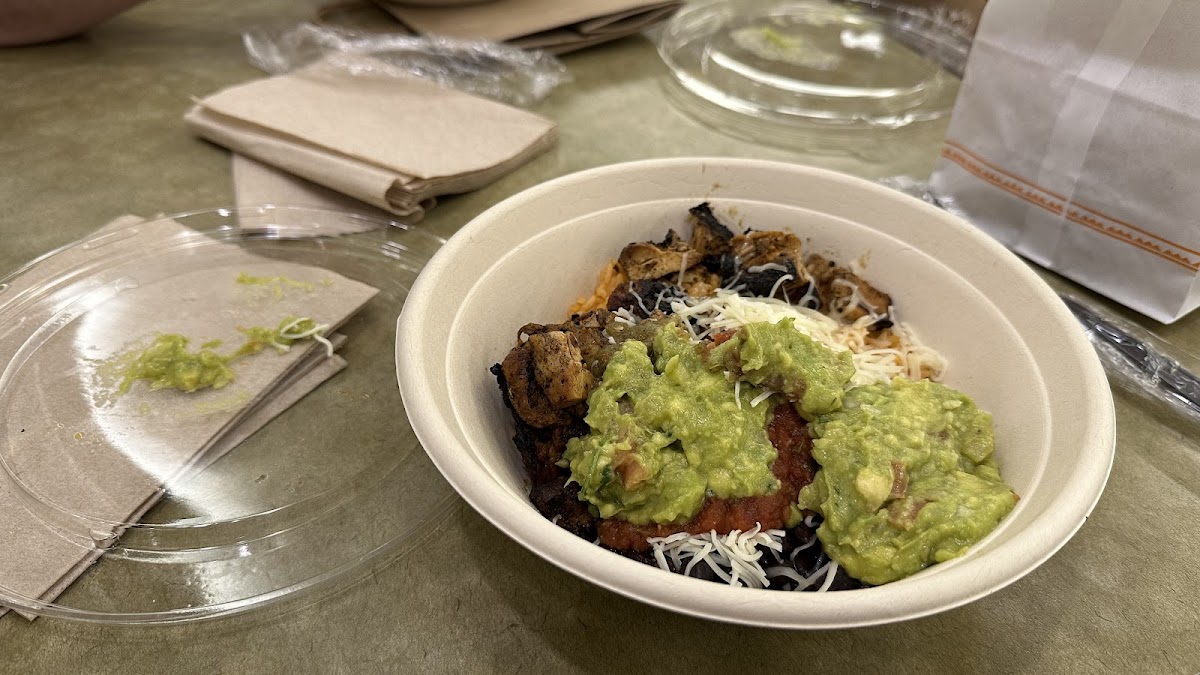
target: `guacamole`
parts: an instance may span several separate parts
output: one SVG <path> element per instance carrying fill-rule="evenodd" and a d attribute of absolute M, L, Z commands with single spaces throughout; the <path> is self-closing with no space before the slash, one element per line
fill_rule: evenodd
<path fill-rule="evenodd" d="M 728 370 L 747 382 L 784 393 L 806 418 L 835 410 L 841 406 L 845 386 L 856 372 L 850 351 L 836 352 L 795 329 L 793 318 L 785 318 L 777 323 L 759 322 L 746 324 L 731 338 L 713 349 L 708 358 L 711 367 Z"/>
<path fill-rule="evenodd" d="M 799 506 L 820 512 L 825 519 L 817 532 L 826 552 L 852 576 L 870 584 L 880 584 L 906 577 L 929 565 L 958 557 L 993 530 L 1013 507 L 1018 497 L 1001 479 L 992 455 L 994 439 L 990 414 L 979 410 L 967 396 L 932 381 L 914 382 L 898 378 L 889 386 L 875 383 L 848 391 L 842 409 L 822 415 L 813 422 L 813 457 L 822 465 L 812 484 L 800 491 Z"/>
<path fill-rule="evenodd" d="M 236 283 L 244 285 L 255 285 L 271 287 L 281 290 L 284 287 L 298 288 L 310 293 L 315 290 L 315 286 L 312 282 L 297 281 L 281 275 L 275 276 L 254 276 L 250 275 L 245 272 L 241 272 L 235 279 Z"/>
<path fill-rule="evenodd" d="M 296 340 L 311 336 L 324 327 L 307 318 L 286 317 L 276 328 L 256 327 L 238 329 L 248 338 L 237 350 L 228 355 L 221 355 L 213 350 L 221 345 L 220 339 L 203 343 L 198 351 L 188 350 L 189 339 L 181 334 L 161 334 L 145 349 L 116 356 L 117 375 L 121 378 L 117 393 L 125 394 L 136 380 L 147 380 L 152 390 L 172 388 L 189 393 L 206 388 L 220 389 L 232 381 L 236 375 L 229 364 L 242 357 L 256 354 L 270 347 L 282 352 L 287 351 Z"/>
<path fill-rule="evenodd" d="M 145 349 L 130 358 L 127 366 L 120 371 L 122 380 L 118 388 L 119 393 L 126 393 L 136 380 L 148 380 L 152 389 L 175 388 L 189 393 L 207 387 L 220 388 L 234 380 L 234 373 L 228 364 L 228 359 L 205 347 L 194 352 L 187 349 L 189 339 L 180 334 L 161 334 Z"/>
<path fill-rule="evenodd" d="M 770 467 L 778 455 L 766 432 L 770 404 L 749 405 L 761 391 L 752 386 L 737 386 L 722 373 L 709 371 L 684 328 L 670 323 L 657 331 L 653 341 L 653 359 L 645 343 L 634 340 L 624 342 L 606 367 L 600 385 L 589 395 L 586 422 L 591 430 L 587 436 L 570 440 L 562 459 L 571 471 L 571 479 L 580 485 L 580 498 L 589 502 L 602 518 L 621 518 L 637 525 L 686 522 L 699 511 L 707 495 L 728 498 L 768 494 L 780 486 Z"/>

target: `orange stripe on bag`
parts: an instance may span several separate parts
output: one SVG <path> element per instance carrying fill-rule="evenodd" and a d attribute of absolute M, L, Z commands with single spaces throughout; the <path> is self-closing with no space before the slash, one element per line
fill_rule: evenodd
<path fill-rule="evenodd" d="M 942 155 L 957 164 L 969 173 L 993 185 L 1001 188 L 1021 198 L 1058 215 L 1062 215 L 1062 206 L 1034 191 L 1014 177 L 1005 174 L 1008 178 L 1001 177 L 997 172 L 989 171 L 955 149 L 949 147 L 943 148 Z M 1054 195 L 1045 191 L 1040 191 L 1053 197 Z"/>
<path fill-rule="evenodd" d="M 1061 196 L 985 160 L 956 142 L 947 140 L 941 154 L 961 167 L 968 173 L 990 184 L 1057 215 L 1063 215 L 1064 203 L 1068 207 L 1065 219 L 1174 263 L 1192 271 L 1200 271 L 1200 264 L 1179 253 L 1165 248 L 1154 242 L 1141 238 L 1114 225 L 1107 225 L 1096 218 L 1080 212 L 1081 210 L 1134 230 L 1183 251 L 1199 255 L 1199 253 L 1124 222 L 1074 202 L 1070 202 Z"/>
<path fill-rule="evenodd" d="M 1069 210 L 1065 217 L 1069 220 L 1117 240 L 1139 248 L 1192 271 L 1200 271 L 1200 263 L 1196 263 L 1177 253 L 1165 249 L 1152 242 L 1137 238 L 1119 229 L 1106 226 L 1093 218 L 1089 218 L 1073 210 Z"/>
<path fill-rule="evenodd" d="M 1129 228 L 1158 241 L 1185 252 L 1200 256 L 1200 251 L 1194 250 L 1145 230 L 1137 226 L 1074 201 L 1044 188 L 1029 180 L 1008 171 L 994 164 L 952 139 L 945 139 L 945 144 L 955 148 L 977 162 L 984 165 L 1001 174 L 1066 203 L 1121 226 Z"/>
<path fill-rule="evenodd" d="M 990 162 L 959 143 L 947 138 L 944 142 L 947 146 L 953 147 L 970 158 L 992 170 L 1048 195 L 1060 201 L 1064 202 L 1068 201 L 1067 197 L 1038 186 L 1033 182 Z"/>
<path fill-rule="evenodd" d="M 1032 182 L 993 164 L 956 141 L 946 139 L 945 144 L 953 147 L 971 158 L 995 171 L 1027 185 L 1080 209 L 1099 217 L 1135 231 L 1185 252 L 1200 256 L 1200 251 L 1194 250 L 1145 230 L 1137 226 L 1084 205 L 1045 189 Z"/>
<path fill-rule="evenodd" d="M 1073 201 L 1071 205 L 1104 219 L 1133 230 L 1185 252 L 1200 256 L 1200 252 L 1186 247 L 1156 235 L 1143 229 L 1114 217 L 1105 214 L 1082 204 Z"/>

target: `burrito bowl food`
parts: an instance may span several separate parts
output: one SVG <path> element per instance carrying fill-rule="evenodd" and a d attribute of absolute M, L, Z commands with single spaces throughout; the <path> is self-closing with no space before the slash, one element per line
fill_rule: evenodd
<path fill-rule="evenodd" d="M 862 261 L 843 266 L 827 255 L 813 253 L 793 233 L 728 227 L 706 202 L 689 210 L 690 236 L 685 239 L 672 228 L 661 242 L 630 242 L 602 272 L 593 295 L 564 310 L 563 323 L 523 325 L 507 355 L 491 368 L 515 426 L 514 443 L 527 473 L 533 506 L 558 526 L 614 552 L 670 571 L 738 586 L 787 590 L 845 590 L 895 581 L 962 554 L 993 530 L 1015 505 L 1017 494 L 1002 480 L 994 459 L 991 418 L 966 395 L 939 384 L 948 363 L 899 319 L 903 306 L 865 280 Z"/>

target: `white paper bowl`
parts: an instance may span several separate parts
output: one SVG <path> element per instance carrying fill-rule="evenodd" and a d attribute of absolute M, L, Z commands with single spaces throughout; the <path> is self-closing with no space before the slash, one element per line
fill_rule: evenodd
<path fill-rule="evenodd" d="M 1114 452 L 1114 416 L 1110 391 L 1098 359 L 1070 313 L 1051 290 L 1014 255 L 966 223 L 924 203 L 866 181 L 823 170 L 774 162 L 718 158 L 686 158 L 643 161 L 594 169 L 542 184 L 496 205 L 465 226 L 431 260 L 413 288 L 398 323 L 397 377 L 413 429 L 444 476 L 479 513 L 527 549 L 577 576 L 632 598 L 689 615 L 752 625 L 793 628 L 832 628 L 869 625 L 920 617 L 965 604 L 1018 580 L 1058 550 L 1082 524 L 1103 491 Z M 822 594 L 744 589 L 683 577 L 621 557 L 565 532 L 539 515 L 527 499 L 524 472 L 511 438 L 513 425 L 488 367 L 505 357 L 521 324 L 561 322 L 569 303 L 589 293 L 603 264 L 630 241 L 660 240 L 669 226 L 687 231 L 687 209 L 706 199 L 720 215 L 736 214 L 738 226 L 795 231 L 812 251 L 834 252 L 841 261 L 868 255 L 865 278 L 891 294 L 902 316 L 925 342 L 949 357 L 946 383 L 967 393 L 994 416 L 999 466 L 1022 499 L 1000 527 L 963 557 L 882 587 Z"/>

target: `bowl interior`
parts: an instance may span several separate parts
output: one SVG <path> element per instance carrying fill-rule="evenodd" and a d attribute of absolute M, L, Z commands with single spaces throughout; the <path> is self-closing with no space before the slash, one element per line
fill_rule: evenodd
<path fill-rule="evenodd" d="M 921 616 L 958 606 L 994 591 L 1028 573 L 1062 546 L 1082 523 L 1101 493 L 1111 463 L 1114 434 L 1111 396 L 1097 358 L 1076 323 L 1051 290 L 1015 256 L 967 224 L 917 200 L 858 179 L 802 166 L 752 160 L 686 158 L 637 162 L 591 170 L 543 184 L 493 207 L 462 229 L 427 266 L 411 294 L 397 328 L 397 375 L 414 429 L 437 467 L 475 509 L 525 547 L 569 572 L 632 598 L 693 615 L 760 626 L 826 628 L 874 624 Z M 886 586 L 832 594 L 788 593 L 728 587 L 675 575 L 611 554 L 550 524 L 528 504 L 520 460 L 510 440 L 513 425 L 488 368 L 505 356 L 522 324 L 560 322 L 570 302 L 589 293 L 603 264 L 631 240 L 659 240 L 670 226 L 688 232 L 686 209 L 706 199 L 733 228 L 790 229 L 806 241 L 806 251 L 826 253 L 843 262 L 866 255 L 864 277 L 892 295 L 903 320 L 950 361 L 945 383 L 967 393 L 995 417 L 998 462 L 1022 500 L 1000 528 L 965 556 Z"/>

